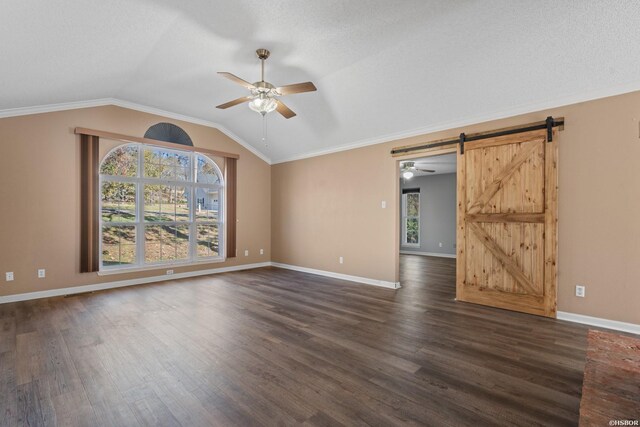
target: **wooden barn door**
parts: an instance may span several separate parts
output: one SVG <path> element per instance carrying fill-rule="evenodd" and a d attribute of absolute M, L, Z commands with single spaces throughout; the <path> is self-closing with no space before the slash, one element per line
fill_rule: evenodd
<path fill-rule="evenodd" d="M 547 142 L 544 130 L 468 142 L 464 144 L 464 154 L 458 154 L 457 300 L 550 317 L 556 316 L 557 210 L 557 141 Z"/>

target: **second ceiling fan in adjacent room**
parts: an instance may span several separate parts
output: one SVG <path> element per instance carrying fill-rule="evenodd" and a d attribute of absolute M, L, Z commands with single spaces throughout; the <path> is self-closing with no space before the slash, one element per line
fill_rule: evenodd
<path fill-rule="evenodd" d="M 403 178 L 408 179 L 412 178 L 414 176 L 414 172 L 418 171 L 423 172 L 430 173 L 434 173 L 437 171 L 430 169 L 426 169 L 415 166 L 415 162 L 411 161 L 406 161 L 401 164 L 401 170 Z"/>

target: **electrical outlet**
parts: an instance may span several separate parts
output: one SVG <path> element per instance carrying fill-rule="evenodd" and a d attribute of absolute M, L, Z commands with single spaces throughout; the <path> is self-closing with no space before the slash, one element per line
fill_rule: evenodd
<path fill-rule="evenodd" d="M 174 274 L 174 270 L 173 269 L 169 269 L 167 270 L 166 271 L 166 275 L 172 275 Z"/>
<path fill-rule="evenodd" d="M 245 250 L 244 253 L 245 256 L 249 256 L 249 250 Z"/>
<path fill-rule="evenodd" d="M 6 272 L 6 281 L 13 281 L 14 279 L 14 273 L 12 272 Z"/>
<path fill-rule="evenodd" d="M 344 259 L 341 255 L 339 258 L 339 263 L 342 264 L 344 263 Z"/>
<path fill-rule="evenodd" d="M 381 208 L 384 209 L 386 208 L 386 201 L 383 200 L 381 203 Z"/>
<path fill-rule="evenodd" d="M 585 291 L 585 286 L 581 285 L 576 285 L 576 288 L 575 293 L 577 297 L 585 297 L 586 289 Z"/>
<path fill-rule="evenodd" d="M 260 255 L 264 255 L 264 249 L 260 249 Z"/>
<path fill-rule="evenodd" d="M 44 278 L 46 277 L 46 273 L 45 269 L 38 269 L 37 274 L 39 279 L 40 278 Z"/>
<path fill-rule="evenodd" d="M 442 248 L 443 247 L 443 243 L 441 242 L 439 242 L 439 247 Z"/>

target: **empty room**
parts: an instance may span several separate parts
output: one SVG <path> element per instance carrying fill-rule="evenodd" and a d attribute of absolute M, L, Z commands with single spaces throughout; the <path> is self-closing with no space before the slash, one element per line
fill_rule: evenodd
<path fill-rule="evenodd" d="M 632 1 L 383 0 L 348 1 L 4 0 L 0 6 L 0 425 L 6 426 L 640 426 L 640 167 L 640 4 Z"/>

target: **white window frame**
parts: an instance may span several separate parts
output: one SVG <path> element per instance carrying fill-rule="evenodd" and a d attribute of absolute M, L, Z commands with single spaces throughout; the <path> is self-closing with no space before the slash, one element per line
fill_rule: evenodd
<path fill-rule="evenodd" d="M 104 175 L 100 173 L 99 180 L 98 204 L 99 220 L 99 251 L 100 257 L 99 274 L 107 274 L 136 271 L 159 269 L 169 266 L 182 266 L 221 262 L 226 260 L 225 246 L 226 230 L 224 219 L 226 205 L 224 175 L 215 161 L 205 154 L 195 151 L 182 150 L 141 143 L 127 143 L 115 147 L 108 152 L 101 161 L 101 165 L 116 150 L 127 147 L 136 146 L 138 151 L 137 172 L 135 177 Z M 189 221 L 164 221 L 144 222 L 144 188 L 146 184 L 185 187 L 189 195 Z M 189 258 L 180 260 L 168 260 L 156 262 L 145 262 L 145 225 L 189 225 Z M 134 184 L 136 191 L 136 222 L 116 222 L 102 221 L 102 186 L 104 181 L 109 182 L 118 182 Z M 136 262 L 128 265 L 104 265 L 102 254 L 102 234 L 103 226 L 135 226 L 136 238 Z M 189 180 L 173 180 L 150 178 L 144 178 L 144 151 L 149 149 L 189 156 Z M 196 220 L 196 207 L 197 201 L 195 196 L 197 187 L 218 191 L 218 220 Z M 197 225 L 218 225 L 218 256 L 206 257 L 197 257 Z M 207 158 L 213 165 L 220 182 L 219 184 L 209 184 L 197 183 L 197 155 Z"/>
<path fill-rule="evenodd" d="M 415 248 L 420 246 L 420 242 L 421 226 L 420 219 L 421 203 L 422 201 L 420 192 L 403 193 L 402 196 L 401 208 L 402 212 L 402 246 L 407 247 Z M 418 220 L 418 243 L 407 243 L 407 220 L 414 218 Z M 409 217 L 407 214 L 407 198 L 408 194 L 418 194 L 418 215 Z"/>

